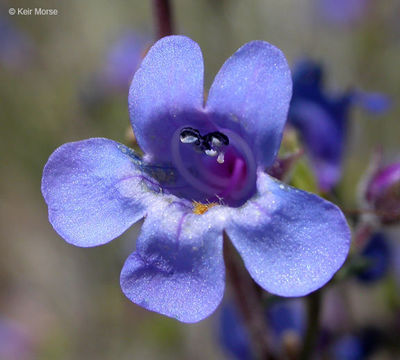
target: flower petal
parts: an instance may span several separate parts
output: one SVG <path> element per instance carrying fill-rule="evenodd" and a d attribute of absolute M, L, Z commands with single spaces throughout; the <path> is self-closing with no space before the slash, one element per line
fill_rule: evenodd
<path fill-rule="evenodd" d="M 210 90 L 207 105 L 208 110 L 219 115 L 215 121 L 223 128 L 232 128 L 236 130 L 239 123 L 239 130 L 249 143 L 253 145 L 258 162 L 266 166 L 271 165 L 278 151 L 291 97 L 292 85 L 290 70 L 285 58 L 280 50 L 267 42 L 259 41 L 254 41 L 246 44 L 227 60 L 217 75 Z"/>
<path fill-rule="evenodd" d="M 218 225 L 218 217 L 213 209 L 201 216 L 190 213 L 176 203 L 172 203 L 166 208 L 156 210 L 162 212 L 163 216 L 153 213 L 147 217 L 142 228 L 142 232 L 137 242 L 137 250 L 127 260 L 121 272 L 121 287 L 125 295 L 133 302 L 147 309 L 178 319 L 179 321 L 191 323 L 200 321 L 211 314 L 221 302 L 224 290 L 225 274 L 222 252 L 222 224 Z"/>
<path fill-rule="evenodd" d="M 42 192 L 49 209 L 49 219 L 55 230 L 68 242 L 77 246 L 88 247 L 100 245 L 108 242 L 120 235 L 134 223 L 144 216 L 146 207 L 151 205 L 151 201 L 155 201 L 144 182 L 146 178 L 140 167 L 140 159 L 136 157 L 131 150 L 120 144 L 110 140 L 101 138 L 95 138 L 66 144 L 56 150 L 50 157 L 44 169 L 42 181 Z"/>
<path fill-rule="evenodd" d="M 349 250 L 350 242 L 350 232 L 346 221 L 340 210 L 334 205 L 315 195 L 295 189 L 277 181 L 265 174 L 260 173 L 258 181 L 259 195 L 248 203 L 234 214 L 232 221 L 226 228 L 227 233 L 241 255 L 250 274 L 257 283 L 269 292 L 282 296 L 303 296 L 323 286 L 343 264 Z"/>
<path fill-rule="evenodd" d="M 135 74 L 129 91 L 129 108 L 131 121 L 137 141 L 144 152 L 149 155 L 153 155 L 159 161 L 168 159 L 170 151 L 170 140 L 177 127 L 187 124 L 191 117 L 186 113 L 201 109 L 203 105 L 203 76 L 204 70 L 201 50 L 195 41 L 183 36 L 170 36 L 161 39 L 153 45 L 144 59 L 140 67 Z"/>

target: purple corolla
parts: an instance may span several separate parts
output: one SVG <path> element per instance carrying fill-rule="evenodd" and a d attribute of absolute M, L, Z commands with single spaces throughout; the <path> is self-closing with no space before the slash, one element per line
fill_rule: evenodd
<path fill-rule="evenodd" d="M 281 51 L 267 42 L 253 41 L 243 46 L 223 65 L 211 88 L 205 106 L 203 100 L 203 62 L 200 47 L 186 36 L 170 36 L 159 40 L 150 50 L 135 74 L 129 93 L 129 110 L 134 133 L 145 155 L 141 158 L 125 146 L 108 139 L 98 138 L 64 144 L 51 155 L 44 169 L 42 184 L 42 193 L 48 205 L 50 222 L 58 233 L 69 243 L 83 247 L 102 245 L 114 239 L 139 220 L 145 218 L 134 252 L 127 259 L 122 270 L 120 283 L 123 291 L 130 300 L 147 309 L 187 322 L 197 322 L 210 315 L 222 300 L 225 282 L 225 271 L 222 250 L 224 230 L 242 257 L 251 276 L 260 286 L 272 293 L 284 296 L 303 296 L 324 285 L 342 265 L 349 250 L 350 232 L 342 212 L 334 205 L 313 194 L 292 188 L 272 178 L 263 171 L 272 164 L 278 151 L 291 97 L 292 82 L 289 68 Z"/>

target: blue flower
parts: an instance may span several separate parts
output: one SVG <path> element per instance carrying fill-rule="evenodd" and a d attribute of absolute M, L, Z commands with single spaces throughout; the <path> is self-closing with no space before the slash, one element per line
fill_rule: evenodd
<path fill-rule="evenodd" d="M 313 165 L 321 190 L 328 191 L 337 184 L 341 177 L 343 152 L 344 152 L 349 115 L 352 105 L 359 104 L 367 110 L 374 113 L 383 113 L 389 106 L 389 101 L 387 97 L 378 93 L 367 93 L 359 91 L 349 91 L 339 95 L 329 95 L 323 88 L 324 73 L 320 65 L 310 60 L 304 60 L 295 66 L 293 77 L 293 95 L 289 112 L 289 123 L 299 131 Z"/>
<path fill-rule="evenodd" d="M 278 338 L 284 338 L 285 333 L 292 332 L 296 333 L 299 337 L 303 336 L 305 332 L 306 322 L 306 312 L 304 304 L 300 299 L 291 299 L 289 300 L 282 300 L 272 304 L 269 306 L 267 314 L 268 321 L 267 322 L 273 331 L 274 335 Z"/>
<path fill-rule="evenodd" d="M 368 261 L 368 265 L 364 270 L 357 274 L 357 278 L 361 281 L 367 283 L 376 281 L 382 279 L 386 275 L 389 268 L 391 255 L 391 251 L 389 246 L 388 241 L 383 233 L 374 233 L 371 237 L 362 252 L 361 255 L 364 259 Z"/>
<path fill-rule="evenodd" d="M 365 359 L 364 349 L 360 340 L 357 336 L 353 335 L 347 335 L 340 338 L 336 341 L 332 347 L 332 358 L 336 360 L 361 360 Z"/>
<path fill-rule="evenodd" d="M 124 31 L 110 47 L 108 51 L 104 68 L 103 78 L 105 83 L 110 87 L 114 89 L 119 89 L 123 91 L 127 91 L 134 74 L 140 63 L 141 59 L 144 55 L 149 42 L 147 37 L 134 31 Z"/>
<path fill-rule="evenodd" d="M 108 99 L 113 95 L 122 93 L 126 94 L 133 77 L 149 44 L 148 38 L 136 31 L 130 30 L 122 33 L 110 46 L 107 52 L 101 71 L 91 74 L 90 78 L 83 83 L 80 90 L 80 99 L 85 107 L 89 108 L 93 107 L 97 107 Z"/>
<path fill-rule="evenodd" d="M 285 345 L 285 340 L 291 338 L 291 340 L 300 340 L 305 333 L 306 317 L 305 307 L 301 299 L 290 299 L 286 300 L 281 299 L 271 304 L 265 311 L 265 319 L 269 329 L 269 335 L 271 338 L 271 344 L 274 344 L 272 351 L 277 354 L 282 352 Z M 218 332 L 220 342 L 224 350 L 234 358 L 240 360 L 249 360 L 254 359 L 251 349 L 250 337 L 245 327 L 244 322 L 234 305 L 229 302 L 225 302 L 222 307 L 220 315 Z"/>
<path fill-rule="evenodd" d="M 20 70 L 27 64 L 32 57 L 34 50 L 32 39 L 25 33 L 20 30 L 7 18 L 0 16 L 0 64 L 6 68 L 13 70 Z"/>
<path fill-rule="evenodd" d="M 332 23 L 341 24 L 348 24 L 354 22 L 362 17 L 366 12 L 368 5 L 369 0 L 318 0 L 318 6 L 319 10 L 324 19 Z"/>
<path fill-rule="evenodd" d="M 222 306 L 218 325 L 218 330 L 219 340 L 223 348 L 232 358 L 240 360 L 251 360 L 254 358 L 252 354 L 249 335 L 244 325 L 243 321 L 234 305 L 231 303 L 226 303 Z"/>
<path fill-rule="evenodd" d="M 341 335 L 332 345 L 330 351 L 330 358 L 337 360 L 362 360 L 371 358 L 381 347 L 385 340 L 385 336 L 379 328 L 371 327 L 367 327 L 356 331 L 357 332 Z"/>
<path fill-rule="evenodd" d="M 203 63 L 201 51 L 196 43 L 182 35 L 160 39 L 149 51 L 135 75 L 129 93 L 129 107 L 132 125 L 138 142 L 145 154 L 142 159 L 125 146 L 105 138 L 95 138 L 63 145 L 51 155 L 44 169 L 42 184 L 42 193 L 48 205 L 50 222 L 58 233 L 69 243 L 83 247 L 102 245 L 114 239 L 139 220 L 145 218 L 134 252 L 127 259 L 121 273 L 121 287 L 127 298 L 145 308 L 187 322 L 197 322 L 210 315 L 220 303 L 224 293 L 225 271 L 222 253 L 223 233 L 225 231 L 242 257 L 250 274 L 257 283 L 269 292 L 284 296 L 303 296 L 324 285 L 342 265 L 349 250 L 350 232 L 342 212 L 334 205 L 315 195 L 292 188 L 272 178 L 263 171 L 273 163 L 279 148 L 291 96 L 291 75 L 286 61 L 280 50 L 263 41 L 253 41 L 243 46 L 223 65 L 210 90 L 205 106 L 203 102 Z"/>

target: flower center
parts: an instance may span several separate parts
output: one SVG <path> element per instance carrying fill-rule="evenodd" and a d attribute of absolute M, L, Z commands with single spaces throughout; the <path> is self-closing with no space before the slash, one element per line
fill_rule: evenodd
<path fill-rule="evenodd" d="M 211 208 L 219 204 L 215 202 L 211 203 L 202 204 L 201 202 L 193 201 L 193 213 L 199 215 L 201 215 L 208 211 Z"/>
<path fill-rule="evenodd" d="M 240 206 L 255 192 L 256 165 L 252 151 L 246 142 L 236 133 L 227 129 L 202 133 L 197 129 L 190 127 L 178 128 L 172 139 L 171 147 L 174 164 L 181 175 L 192 188 L 198 191 L 202 195 L 197 199 L 203 202 L 218 201 L 231 206 Z"/>
<path fill-rule="evenodd" d="M 224 161 L 224 147 L 229 145 L 229 138 L 224 134 L 218 131 L 209 133 L 203 136 L 200 133 L 197 129 L 192 128 L 188 127 L 189 128 L 183 128 L 180 133 L 180 141 L 185 144 L 191 144 L 195 150 L 199 152 L 203 152 L 208 156 L 212 157 L 217 156 L 217 162 L 222 164 Z"/>

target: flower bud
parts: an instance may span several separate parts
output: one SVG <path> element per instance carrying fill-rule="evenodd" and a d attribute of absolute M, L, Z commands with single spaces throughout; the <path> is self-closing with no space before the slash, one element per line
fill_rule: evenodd
<path fill-rule="evenodd" d="M 366 200 L 376 213 L 382 223 L 387 224 L 395 223 L 400 221 L 400 162 L 399 162 L 380 169 L 374 174 L 369 183 L 366 192 Z"/>

